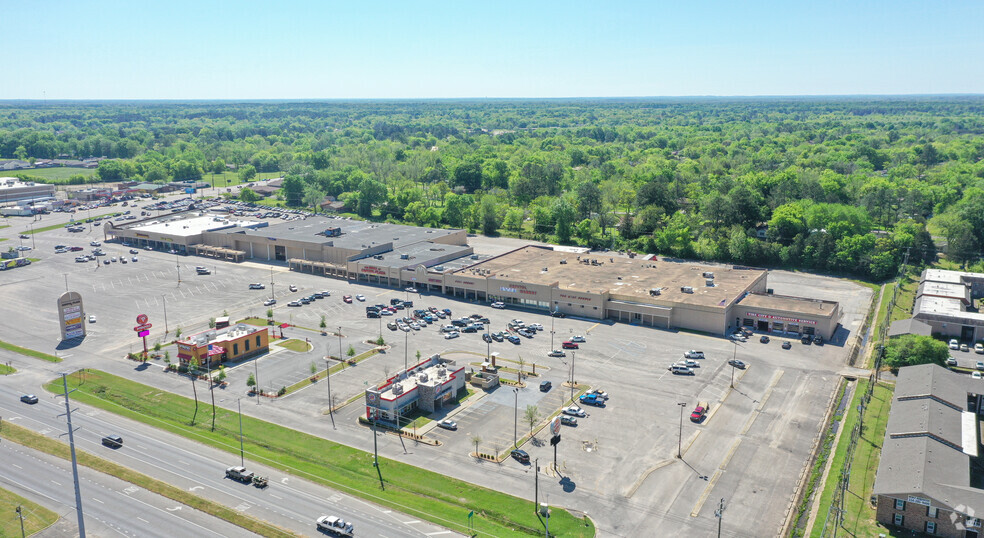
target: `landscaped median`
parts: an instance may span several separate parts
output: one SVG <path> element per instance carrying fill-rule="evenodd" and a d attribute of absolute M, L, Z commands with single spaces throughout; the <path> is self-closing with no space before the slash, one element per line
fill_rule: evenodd
<path fill-rule="evenodd" d="M 222 519 L 256 534 L 269 537 L 290 537 L 296 534 L 238 512 L 233 509 L 209 500 L 104 459 L 95 456 L 85 451 L 76 449 L 77 461 L 81 465 L 115 477 L 203 512 Z M 71 459 L 69 445 L 9 422 L 4 423 L 0 429 L 0 437 L 17 443 L 67 460 Z M 8 536 L 15 533 L 1 535 Z"/>
<path fill-rule="evenodd" d="M 378 470 L 382 477 L 383 489 L 369 453 L 255 418 L 242 416 L 245 449 L 250 459 L 271 466 L 349 494 L 461 532 L 469 532 L 469 512 L 474 512 L 472 523 L 473 533 L 485 536 L 515 536 L 539 535 L 545 532 L 531 501 L 508 495 L 397 461 L 381 458 Z M 230 453 L 230 461 L 236 461 L 239 448 L 239 421 L 235 412 L 219 408 L 213 432 L 208 423 L 190 424 L 195 401 L 100 371 L 87 370 L 82 384 L 76 375 L 69 378 L 74 400 L 125 416 Z M 558 536 L 592 536 L 596 533 L 590 519 L 576 517 L 566 510 L 554 508 L 549 522 L 551 532 Z M 60 382 L 47 384 L 47 389 L 57 394 L 63 392 Z"/>
<path fill-rule="evenodd" d="M 56 224 L 43 227 L 24 230 L 20 233 L 27 234 L 36 234 L 47 231 L 65 228 L 68 227 L 64 224 Z M 123 214 L 119 212 L 115 212 L 113 213 L 103 214 L 91 217 L 93 219 L 104 216 L 115 217 Z M 74 225 L 80 225 L 91 224 L 86 222 L 85 223 L 85 218 L 81 220 L 76 220 L 71 223 Z"/>
<path fill-rule="evenodd" d="M 0 341 L 0 348 L 27 356 L 51 362 L 62 362 L 61 358 L 56 356 L 8 343 L 9 342 Z"/>
<path fill-rule="evenodd" d="M 20 535 L 21 529 L 20 515 L 23 515 L 23 528 L 26 535 L 30 536 L 50 526 L 59 519 L 58 514 L 48 509 L 5 489 L 0 489 L 0 536 L 6 537 Z M 16 511 L 19 506 L 20 514 Z"/>
<path fill-rule="evenodd" d="M 346 368 L 354 365 L 379 353 L 379 349 L 371 349 L 336 365 L 330 367 L 331 374 L 335 374 Z M 278 394 L 279 397 L 282 397 L 312 385 L 324 377 L 326 370 L 320 370 L 307 379 L 298 382 L 286 388 L 282 394 Z"/>

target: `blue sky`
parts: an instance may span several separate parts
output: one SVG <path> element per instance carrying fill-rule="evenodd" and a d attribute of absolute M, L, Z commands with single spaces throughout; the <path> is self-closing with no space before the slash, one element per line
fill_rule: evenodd
<path fill-rule="evenodd" d="M 247 1 L 46 1 L 0 0 L 5 25 L 0 35 L 0 48 L 6 52 L 0 83 L 0 99 L 249 99 L 770 95 L 984 93 L 984 1 L 966 1 L 708 1 L 473 2 L 461 1 L 398 2 L 289 0 Z"/>

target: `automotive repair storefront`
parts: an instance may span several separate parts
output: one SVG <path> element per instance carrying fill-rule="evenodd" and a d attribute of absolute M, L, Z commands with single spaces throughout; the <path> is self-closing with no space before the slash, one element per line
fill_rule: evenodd
<path fill-rule="evenodd" d="M 839 323 L 840 315 L 838 303 L 829 301 L 771 294 L 749 293 L 731 308 L 735 321 L 742 326 L 761 332 L 790 335 L 819 335 L 826 339 L 830 339 Z"/>

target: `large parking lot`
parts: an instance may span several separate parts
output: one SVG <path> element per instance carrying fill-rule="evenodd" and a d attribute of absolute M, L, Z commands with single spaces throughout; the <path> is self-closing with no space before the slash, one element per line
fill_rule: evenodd
<path fill-rule="evenodd" d="M 382 436 L 381 453 L 532 499 L 531 468 L 510 459 L 493 468 L 469 458 L 475 435 L 489 451 L 506 449 L 530 427 L 522 418 L 527 405 L 537 405 L 542 417 L 557 412 L 571 393 L 563 386 L 573 362 L 576 382 L 607 391 L 610 397 L 605 407 L 588 407 L 577 427 L 564 427 L 556 456 L 560 475 L 540 473 L 540 499 L 586 511 L 599 522 L 602 535 L 702 535 L 716 528 L 714 508 L 723 497 L 728 507 L 725 519 L 749 537 L 775 533 L 782 523 L 846 360 L 847 346 L 867 308 L 871 291 L 848 282 L 780 272 L 769 273 L 769 286 L 777 292 L 840 301 L 845 315 L 834 345 L 815 346 L 793 341 L 791 349 L 782 350 L 780 336 L 763 345 L 756 336 L 739 345 L 720 337 L 571 318 L 560 319 L 515 309 L 499 310 L 438 295 L 421 295 L 290 272 L 285 268 L 253 262 L 237 264 L 156 252 L 140 253 L 138 263 L 102 265 L 75 263 L 73 254 L 53 254 L 55 244 L 86 246 L 102 234 L 98 227 L 79 234 L 58 230 L 37 234 L 35 256 L 42 262 L 0 274 L 4 298 L 0 325 L 8 341 L 54 353 L 59 336 L 54 303 L 66 286 L 81 293 L 88 313 L 98 316 L 84 344 L 59 351 L 70 368 L 73 354 L 83 363 L 189 395 L 192 389 L 176 378 L 134 370 L 133 364 L 118 360 L 127 351 L 141 348 L 132 328 L 136 314 L 147 313 L 152 324 L 151 342 L 163 338 L 165 304 L 170 333 L 180 326 L 185 333 L 207 328 L 208 319 L 227 313 L 235 319 L 248 315 L 265 316 L 264 300 L 275 296 L 275 319 L 316 330 L 323 315 L 331 332 L 341 327 L 343 348 L 369 349 L 363 342 L 382 334 L 391 349 L 332 376 L 332 391 L 343 401 L 402 369 L 405 359 L 439 353 L 463 363 L 480 362 L 490 350 L 512 368 L 521 356 L 528 371 L 535 362 L 540 376 L 527 379 L 528 386 L 517 391 L 503 385 L 465 407 L 440 411 L 434 418 L 449 416 L 458 423 L 458 431 L 433 430 L 429 435 L 443 441 L 440 447 L 418 446 L 405 456 L 399 441 Z M 489 317 L 491 331 L 505 330 L 511 318 L 543 324 L 545 330 L 517 345 L 507 342 L 486 344 L 479 333 L 467 333 L 446 341 L 435 324 L 407 333 L 387 329 L 388 319 L 366 319 L 364 305 L 410 297 L 417 307 L 450 308 L 456 317 L 479 314 Z M 277 387 L 310 375 L 309 363 L 338 352 L 338 337 L 292 328 L 286 336 L 312 340 L 311 352 L 280 351 L 230 370 L 229 387 L 218 403 L 231 407 L 244 392 L 247 373 L 258 371 L 262 386 Z M 325 432 L 325 391 L 313 387 L 257 407 L 262 416 L 303 430 Z M 336 413 L 338 441 L 362 447 L 372 439 L 353 420 L 366 409 L 357 402 Z M 672 375 L 666 368 L 691 348 L 707 354 L 693 376 Z M 543 467 L 554 458 L 545 431 L 523 447 Z M 586 336 L 575 356 L 547 357 L 548 353 L 574 334 Z M 287 307 L 287 301 L 320 290 L 332 290 L 332 296 L 301 307 Z M 710 402 L 710 414 L 701 424 L 692 423 L 687 417 L 698 401 Z M 734 356 L 749 364 L 747 369 L 735 371 L 734 389 L 730 388 L 733 370 L 726 362 Z M 0 236 L 15 238 L 23 226 L 13 219 Z M 109 256 L 124 255 L 124 246 L 103 243 Z M 343 294 L 365 294 L 366 302 L 343 303 Z M 195 275 L 197 264 L 212 268 L 211 275 Z M 539 381 L 552 381 L 552 391 L 540 392 Z M 264 283 L 266 290 L 249 290 L 249 283 Z M 30 336 L 18 328 L 33 327 Z M 682 446 L 683 460 L 674 457 Z"/>

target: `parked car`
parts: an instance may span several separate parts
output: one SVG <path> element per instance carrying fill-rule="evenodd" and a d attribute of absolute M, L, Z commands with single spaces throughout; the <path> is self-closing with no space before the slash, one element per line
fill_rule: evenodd
<path fill-rule="evenodd" d="M 576 427 L 577 425 L 577 418 L 565 415 L 561 415 L 560 420 L 561 424 L 564 425 Z"/>
<path fill-rule="evenodd" d="M 980 379 L 984 379 L 984 375 L 982 375 L 982 372 L 977 371 L 973 371 L 975 372 L 972 372 L 972 378 L 980 380 Z"/>
<path fill-rule="evenodd" d="M 351 304 L 353 302 L 352 297 L 351 295 L 344 295 L 342 299 L 343 299 L 343 302 Z"/>
<path fill-rule="evenodd" d="M 982 354 L 984 354 L 984 344 L 983 344 L 979 342 L 977 344 L 976 342 L 974 349 L 975 353 Z"/>
<path fill-rule="evenodd" d="M 452 339 L 460 337 L 460 333 L 456 331 L 453 332 L 445 333 L 444 338 L 447 339 Z"/>
<path fill-rule="evenodd" d="M 745 369 L 746 367 L 746 363 L 745 363 L 741 360 L 736 359 L 728 360 L 728 364 L 736 368 L 741 369 Z"/>
<path fill-rule="evenodd" d="M 261 283 L 253 283 L 249 284 L 249 289 L 254 290 L 256 290 L 265 289 L 265 285 Z"/>
<path fill-rule="evenodd" d="M 454 420 L 446 419 L 438 422 L 438 427 L 449 430 L 457 430 L 457 424 Z"/>
<path fill-rule="evenodd" d="M 769 343 L 770 339 L 769 336 L 765 335 L 762 335 L 760 338 L 760 342 L 763 343 Z"/>
<path fill-rule="evenodd" d="M 264 302 L 264 306 L 268 306 L 275 305 L 277 301 L 274 299 L 269 299 Z"/>
<path fill-rule="evenodd" d="M 521 343 L 521 341 L 519 337 L 515 335 L 511 335 L 506 336 L 507 341 L 508 340 L 512 343 L 517 345 Z"/>
<path fill-rule="evenodd" d="M 680 375 L 694 375 L 694 370 L 686 365 L 680 364 L 673 364 L 668 368 L 673 374 Z"/>
<path fill-rule="evenodd" d="M 571 342 L 580 343 L 585 343 L 586 341 L 585 337 L 581 335 L 574 335 L 570 340 Z"/>
<path fill-rule="evenodd" d="M 290 292 L 297 292 L 298 290 L 296 286 L 294 285 L 290 285 L 288 289 L 289 289 Z"/>
<path fill-rule="evenodd" d="M 491 335 L 488 333 L 483 333 L 482 336 L 483 340 L 488 343 L 490 343 L 493 341 Z"/>
<path fill-rule="evenodd" d="M 585 394 L 589 394 L 608 401 L 609 396 L 606 392 L 599 388 L 590 390 Z"/>
<path fill-rule="evenodd" d="M 491 338 L 496 341 L 500 342 L 504 341 L 504 336 L 502 332 L 501 331 L 499 332 L 491 333 Z"/>
<path fill-rule="evenodd" d="M 553 357 L 563 357 L 567 355 L 564 351 L 555 349 L 548 353 L 548 356 Z"/>
<path fill-rule="evenodd" d="M 956 339 L 951 339 L 948 345 L 950 350 L 955 350 L 959 349 L 959 341 Z"/>
<path fill-rule="evenodd" d="M 89 315 L 88 319 L 89 323 L 95 323 L 96 321 L 96 316 L 94 315 Z"/>
<path fill-rule="evenodd" d="M 398 326 L 396 322 L 391 321 L 387 323 L 387 328 L 394 331 L 397 330 Z"/>
<path fill-rule="evenodd" d="M 540 391 L 543 392 L 547 392 L 552 388 L 552 384 L 549 380 L 545 380 L 540 382 Z"/>
<path fill-rule="evenodd" d="M 359 294 L 355 297 L 358 301 L 363 302 L 367 299 L 366 298 L 364 295 Z"/>
<path fill-rule="evenodd" d="M 690 416 L 690 421 L 697 423 L 701 422 L 706 416 L 708 410 L 708 406 L 707 402 L 698 402 L 697 406 L 695 407 Z"/>
<path fill-rule="evenodd" d="M 946 365 L 949 366 L 956 366 L 958 365 L 958 361 L 954 358 L 949 356 L 946 360 Z"/>
<path fill-rule="evenodd" d="M 801 343 L 807 345 L 811 344 L 812 340 L 809 335 L 803 335 L 801 338 Z"/>
<path fill-rule="evenodd" d="M 584 394 L 579 397 L 579 403 L 586 405 L 589 405 L 603 407 L 605 404 L 605 399 L 601 398 L 594 394 Z"/>
<path fill-rule="evenodd" d="M 781 344 L 782 349 L 787 349 L 785 350 L 791 349 L 791 342 L 787 341 L 783 341 L 782 346 Z"/>
<path fill-rule="evenodd" d="M 411 293 L 418 293 L 418 291 L 416 288 L 412 287 L 409 287 L 405 288 L 405 291 Z"/>
<path fill-rule="evenodd" d="M 552 317 L 561 318 L 566 318 L 566 314 L 562 312 L 558 311 L 554 311 L 550 313 Z"/>
<path fill-rule="evenodd" d="M 121 436 L 117 435 L 107 435 L 102 438 L 101 443 L 105 446 L 116 449 L 123 446 L 123 440 Z"/>
<path fill-rule="evenodd" d="M 689 350 L 684 353 L 684 358 L 689 359 L 704 359 L 705 357 L 704 352 L 695 350 Z"/>
<path fill-rule="evenodd" d="M 693 359 L 685 359 L 681 361 L 680 362 L 688 367 L 692 368 L 696 368 L 700 367 L 700 363 L 697 361 Z"/>
<path fill-rule="evenodd" d="M 747 337 L 743 336 L 745 335 L 741 333 L 735 333 L 730 336 L 730 340 L 731 339 L 737 342 L 747 342 Z"/>
<path fill-rule="evenodd" d="M 25 394 L 20 397 L 20 401 L 24 403 L 31 404 L 38 404 L 38 397 L 33 394 Z"/>
<path fill-rule="evenodd" d="M 585 411 L 579 407 L 572 405 L 563 409 L 562 413 L 566 415 L 580 417 L 585 417 L 586 415 Z"/>
<path fill-rule="evenodd" d="M 977 361 L 975 365 L 975 368 L 978 370 L 984 370 L 984 362 L 980 361 Z"/>
<path fill-rule="evenodd" d="M 521 463 L 525 464 L 529 463 L 530 459 L 529 455 L 523 450 L 519 449 L 515 449 L 510 452 L 511 457 L 512 457 Z"/>
<path fill-rule="evenodd" d="M 91 241 L 90 244 L 90 246 L 96 247 L 100 247 L 101 246 L 101 242 L 97 241 Z"/>
<path fill-rule="evenodd" d="M 969 350 L 969 348 L 967 344 L 961 344 L 960 347 L 960 351 L 964 352 L 968 352 Z"/>
<path fill-rule="evenodd" d="M 579 349 L 579 345 L 577 343 L 570 341 L 566 341 L 562 343 L 562 348 L 565 349 Z"/>
<path fill-rule="evenodd" d="M 491 305 L 492 308 L 500 309 L 504 309 L 506 305 L 502 302 L 496 301 L 498 302 L 493 302 Z"/>

